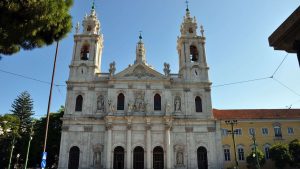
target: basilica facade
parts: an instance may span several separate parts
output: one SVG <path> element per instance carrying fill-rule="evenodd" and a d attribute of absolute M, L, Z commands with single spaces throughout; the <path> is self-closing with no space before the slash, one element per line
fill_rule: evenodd
<path fill-rule="evenodd" d="M 136 59 L 126 69 L 116 73 L 115 62 L 111 62 L 109 72 L 101 72 L 101 64 L 103 45 L 103 36 L 101 32 L 100 23 L 93 8 L 90 14 L 84 17 L 81 32 L 78 24 L 74 38 L 74 45 L 69 77 L 67 84 L 67 95 L 63 122 L 59 161 L 59 169 L 144 169 L 221 169 L 223 160 L 220 127 L 213 117 L 211 99 L 211 83 L 208 77 L 208 68 L 205 51 L 205 39 L 203 27 L 198 28 L 195 18 L 191 17 L 188 7 L 180 28 L 181 34 L 178 38 L 177 45 L 179 64 L 179 71 L 171 74 L 169 63 L 164 63 L 163 73 L 156 71 L 153 67 L 148 65 L 146 59 L 146 51 L 141 34 L 136 46 Z"/>

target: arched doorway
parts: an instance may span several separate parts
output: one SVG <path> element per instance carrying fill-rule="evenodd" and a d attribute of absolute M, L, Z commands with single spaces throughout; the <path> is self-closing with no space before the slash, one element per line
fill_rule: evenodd
<path fill-rule="evenodd" d="M 164 167 L 164 155 L 163 148 L 159 146 L 158 146 L 154 148 L 153 151 L 153 169 L 163 169 Z"/>
<path fill-rule="evenodd" d="M 73 146 L 73 148 L 72 146 L 69 152 L 69 158 L 68 165 L 68 169 L 78 169 L 79 167 L 79 160 L 80 150 L 77 146 Z"/>
<path fill-rule="evenodd" d="M 133 153 L 133 169 L 144 169 L 144 149 L 142 147 L 138 146 L 139 147 L 135 147 Z"/>
<path fill-rule="evenodd" d="M 207 152 L 206 148 L 201 146 L 201 148 L 200 146 L 197 150 L 197 157 L 198 169 L 208 169 L 207 153 Z"/>
<path fill-rule="evenodd" d="M 114 151 L 114 158 L 113 169 L 124 169 L 124 151 L 123 147 L 119 146 L 115 148 Z"/>

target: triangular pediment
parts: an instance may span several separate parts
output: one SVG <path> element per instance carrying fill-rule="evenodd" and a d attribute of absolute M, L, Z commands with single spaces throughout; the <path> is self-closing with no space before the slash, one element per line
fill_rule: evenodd
<path fill-rule="evenodd" d="M 139 63 L 131 66 L 118 73 L 114 76 L 114 79 L 164 79 L 168 76 L 166 76 L 158 72 L 152 68 L 145 64 Z"/>

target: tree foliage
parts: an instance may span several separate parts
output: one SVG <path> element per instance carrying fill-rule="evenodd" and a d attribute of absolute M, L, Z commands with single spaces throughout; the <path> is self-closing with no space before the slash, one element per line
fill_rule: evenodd
<path fill-rule="evenodd" d="M 293 140 L 289 143 L 289 151 L 291 155 L 292 159 L 292 163 L 300 165 L 300 141 L 297 139 Z"/>
<path fill-rule="evenodd" d="M 265 163 L 265 156 L 263 152 L 261 150 L 257 149 L 257 153 L 255 155 L 255 152 L 250 153 L 246 158 L 247 164 L 247 168 L 250 169 L 256 169 L 257 167 L 257 161 L 256 156 L 257 156 L 259 164 L 262 167 Z"/>
<path fill-rule="evenodd" d="M 26 91 L 24 91 L 15 99 L 12 105 L 12 109 L 11 111 L 14 115 L 18 117 L 20 121 L 19 134 L 22 135 L 27 134 L 29 131 L 32 121 L 32 120 L 31 116 L 34 114 L 33 109 L 33 101 L 31 98 L 30 94 Z"/>
<path fill-rule="evenodd" d="M 69 13 L 70 8 L 73 4 L 73 0 L 1 0 L 0 5 L 0 54 L 9 55 L 19 52 L 21 48 L 25 50 L 29 50 L 46 45 L 50 45 L 55 41 L 62 39 L 72 28 L 71 17 Z"/>
<path fill-rule="evenodd" d="M 9 155 L 11 150 L 12 144 L 12 140 L 19 137 L 18 130 L 19 132 L 19 122 L 20 122 L 17 116 L 10 114 L 5 114 L 4 116 L 0 116 L 0 168 L 6 168 L 9 160 Z"/>
<path fill-rule="evenodd" d="M 281 169 L 285 167 L 291 160 L 291 157 L 289 151 L 288 146 L 287 144 L 277 143 L 278 144 L 274 144 L 270 149 L 270 157 L 275 163 L 276 168 Z"/>
<path fill-rule="evenodd" d="M 55 169 L 55 166 L 57 166 L 59 153 L 61 134 L 61 130 L 62 124 L 61 118 L 63 117 L 64 109 L 62 106 L 61 109 L 56 113 L 50 113 L 49 126 L 48 134 L 47 147 L 46 152 L 47 150 L 47 166 L 50 168 L 52 165 Z M 46 118 L 42 118 L 38 120 L 37 120 L 34 126 L 34 133 L 32 143 L 32 147 L 30 153 L 30 157 L 35 157 L 33 158 L 29 158 L 29 166 L 31 167 L 35 167 L 40 164 L 43 147 L 45 131 L 46 122 Z"/>

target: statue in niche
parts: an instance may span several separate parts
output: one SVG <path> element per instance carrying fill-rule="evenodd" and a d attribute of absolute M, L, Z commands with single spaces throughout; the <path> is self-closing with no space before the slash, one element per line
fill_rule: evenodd
<path fill-rule="evenodd" d="M 112 102 L 112 100 L 108 100 L 109 109 L 110 113 L 114 113 L 115 112 L 115 108 Z"/>
<path fill-rule="evenodd" d="M 183 153 L 181 152 L 177 152 L 176 159 L 176 164 L 179 165 L 183 165 Z"/>
<path fill-rule="evenodd" d="M 105 108 L 105 101 L 103 96 L 101 95 L 100 95 L 97 100 L 97 110 L 99 110 L 103 112 L 104 112 Z"/>
<path fill-rule="evenodd" d="M 109 72 L 111 78 L 115 73 L 116 69 L 115 67 L 115 63 L 114 61 L 111 63 L 110 64 Z"/>
<path fill-rule="evenodd" d="M 128 106 L 128 108 L 127 112 L 131 113 L 133 110 L 134 106 L 132 102 L 133 101 L 129 101 Z"/>
<path fill-rule="evenodd" d="M 181 111 L 181 101 L 179 96 L 176 96 L 174 102 L 174 106 L 175 112 L 177 112 Z"/>
<path fill-rule="evenodd" d="M 165 105 L 165 110 L 166 114 L 170 114 L 172 112 L 171 107 L 171 105 L 167 102 Z"/>
<path fill-rule="evenodd" d="M 101 165 L 101 152 L 99 151 L 94 151 L 93 158 L 93 165 L 96 167 L 100 167 Z"/>
<path fill-rule="evenodd" d="M 168 63 L 164 63 L 164 72 L 165 76 L 169 76 L 170 74 L 170 65 Z"/>

